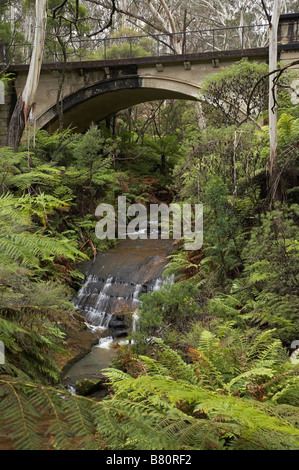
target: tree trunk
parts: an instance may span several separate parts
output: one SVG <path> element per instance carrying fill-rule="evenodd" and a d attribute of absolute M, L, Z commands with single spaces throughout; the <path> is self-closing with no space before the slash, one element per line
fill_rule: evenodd
<path fill-rule="evenodd" d="M 170 39 L 170 44 L 173 48 L 174 52 L 177 54 L 182 54 L 182 44 L 184 38 L 180 35 L 174 34 L 178 32 L 176 23 L 173 15 L 168 7 L 166 2 L 163 0 L 159 0 L 160 5 L 165 16 L 164 18 L 153 5 L 151 0 L 147 0 L 147 4 L 151 12 L 155 18 L 160 24 L 165 32 L 171 34 Z"/>
<path fill-rule="evenodd" d="M 25 86 L 23 92 L 19 96 L 13 113 L 10 122 L 6 142 L 6 146 L 13 147 L 16 152 L 28 119 L 30 111 L 34 103 L 37 89 L 39 81 L 45 38 L 47 16 L 46 12 L 47 8 L 47 0 L 36 0 L 36 20 L 34 44 L 30 64 L 29 70 Z"/>
<path fill-rule="evenodd" d="M 270 203 L 271 207 L 277 198 L 278 181 L 277 162 L 278 145 L 277 134 L 277 87 L 274 81 L 276 74 L 271 74 L 269 77 L 269 128 L 270 150 L 269 174 Z M 271 19 L 269 39 L 269 73 L 277 69 L 277 42 L 278 26 L 281 9 L 281 0 L 274 0 L 273 10 Z"/>

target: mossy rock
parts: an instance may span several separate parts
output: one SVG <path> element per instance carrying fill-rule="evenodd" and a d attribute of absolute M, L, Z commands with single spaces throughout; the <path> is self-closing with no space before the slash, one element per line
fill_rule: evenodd
<path fill-rule="evenodd" d="M 102 388 L 101 383 L 102 382 L 98 380 L 100 379 L 91 379 L 85 378 L 76 382 L 75 386 L 77 395 L 87 396 L 101 389 Z"/>

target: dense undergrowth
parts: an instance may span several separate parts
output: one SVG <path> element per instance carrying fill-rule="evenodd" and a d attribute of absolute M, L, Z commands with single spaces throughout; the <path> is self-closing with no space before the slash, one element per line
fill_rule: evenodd
<path fill-rule="evenodd" d="M 16 153 L 9 148 L 0 148 L 0 339 L 5 345 L 5 364 L 0 366 L 1 438 L 17 449 L 51 448 L 56 449 L 299 449 L 299 402 L 298 365 L 290 362 L 291 344 L 299 338 L 298 269 L 299 265 L 298 242 L 299 193 L 298 172 L 299 113 L 284 87 L 279 98 L 279 180 L 276 205 L 270 208 L 267 168 L 269 149 L 265 96 L 267 90 L 258 88 L 253 104 L 258 115 L 242 124 L 237 115 L 229 121 L 226 107 L 217 106 L 219 93 L 223 97 L 231 79 L 235 90 L 240 83 L 233 109 L 248 98 L 248 83 L 241 83 L 244 74 L 253 82 L 265 73 L 264 66 L 241 62 L 230 75 L 228 71 L 208 80 L 202 92 L 216 99 L 204 105 L 204 115 L 197 105 L 172 101 L 146 104 L 122 113 L 105 126 L 93 124 L 83 136 L 69 131 L 52 134 L 40 131 Z M 120 346 L 112 368 L 106 371 L 112 394 L 100 402 L 68 393 L 60 383 L 60 372 L 55 357 L 63 353 L 67 327 L 71 320 L 71 299 L 82 280 L 78 267 L 79 262 L 106 249 L 115 242 L 99 241 L 95 235 L 95 209 L 100 202 L 117 205 L 117 197 L 124 195 L 129 203 L 202 203 L 204 207 L 204 243 L 202 249 L 192 252 L 179 248 L 171 255 L 165 275 L 174 274 L 176 282 L 167 288 L 143 296 L 138 330 L 130 335 L 134 341 L 130 345 Z M 39 425 L 48 422 L 46 433 Z"/>

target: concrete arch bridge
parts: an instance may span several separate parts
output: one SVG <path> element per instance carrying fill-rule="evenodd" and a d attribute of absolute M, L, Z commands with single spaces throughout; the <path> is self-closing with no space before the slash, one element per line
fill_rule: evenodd
<path fill-rule="evenodd" d="M 126 108 L 148 101 L 169 99 L 198 100 L 202 82 L 207 77 L 240 60 L 268 62 L 268 47 L 243 48 L 221 51 L 213 49 L 206 52 L 201 52 L 121 59 L 111 59 L 67 62 L 64 70 L 63 99 L 60 104 L 63 110 L 64 128 L 71 127 L 82 133 L 88 128 L 91 122 L 98 122 Z M 36 98 L 36 126 L 53 133 L 59 126 L 56 101 L 63 68 L 60 62 L 43 63 Z M 281 16 L 280 31 L 279 60 L 286 63 L 299 59 L 299 13 Z M 4 140 L 8 123 L 16 97 L 23 89 L 28 71 L 28 65 L 13 65 L 7 70 L 15 76 L 12 92 L 6 96 L 5 104 L 0 106 L 0 143 Z"/>

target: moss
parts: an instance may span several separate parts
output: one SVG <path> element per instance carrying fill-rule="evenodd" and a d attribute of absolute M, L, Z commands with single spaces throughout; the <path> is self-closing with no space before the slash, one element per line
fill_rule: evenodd
<path fill-rule="evenodd" d="M 84 396 L 87 396 L 101 389 L 102 387 L 101 381 L 98 380 L 100 379 L 89 379 L 85 378 L 76 382 L 75 386 L 77 394 Z"/>

